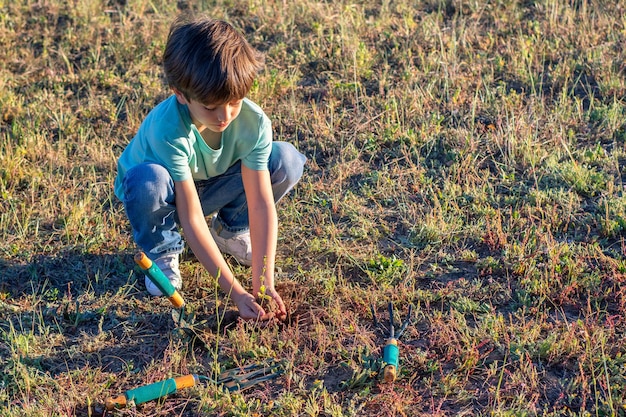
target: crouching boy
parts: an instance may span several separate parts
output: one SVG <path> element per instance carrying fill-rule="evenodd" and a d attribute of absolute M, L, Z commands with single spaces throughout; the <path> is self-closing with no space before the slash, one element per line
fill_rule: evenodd
<path fill-rule="evenodd" d="M 306 158 L 289 143 L 273 141 L 270 121 L 261 108 L 246 97 L 262 64 L 262 58 L 234 28 L 226 22 L 201 17 L 189 20 L 178 18 L 171 27 L 163 58 L 165 76 L 173 94 L 155 107 L 147 116 L 134 137 L 119 157 L 115 193 L 122 202 L 131 225 L 135 242 L 161 269 L 177 289 L 181 289 L 182 281 L 179 269 L 179 256 L 185 246 L 178 227 L 184 231 L 186 241 L 198 260 L 212 276 L 217 277 L 221 289 L 230 296 L 243 319 L 266 318 L 270 315 L 254 300 L 263 285 L 278 307 L 278 316 L 286 317 L 286 308 L 274 285 L 275 260 L 278 228 L 275 204 L 292 189 L 301 177 Z M 222 253 L 229 254 L 242 264 L 251 266 L 252 280 L 252 294 L 246 291 L 232 273 Z M 146 276 L 145 283 L 149 293 L 157 296 L 162 294 Z"/>

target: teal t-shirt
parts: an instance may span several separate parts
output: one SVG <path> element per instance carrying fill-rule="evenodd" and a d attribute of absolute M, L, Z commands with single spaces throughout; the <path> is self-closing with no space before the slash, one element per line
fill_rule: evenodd
<path fill-rule="evenodd" d="M 222 174 L 239 159 L 247 167 L 254 170 L 266 170 L 271 150 L 272 136 L 271 122 L 259 106 L 247 99 L 243 100 L 241 112 L 231 123 L 222 134 L 220 149 L 216 150 L 207 145 L 191 119 L 187 106 L 179 103 L 174 94 L 154 108 L 143 121 L 137 133 L 127 146 L 118 160 L 118 171 L 114 186 L 115 195 L 122 200 L 124 199 L 122 181 L 127 171 L 134 166 L 146 162 L 156 163 L 165 167 L 174 181 L 182 181 L 191 178 L 195 180 L 204 180 Z"/>

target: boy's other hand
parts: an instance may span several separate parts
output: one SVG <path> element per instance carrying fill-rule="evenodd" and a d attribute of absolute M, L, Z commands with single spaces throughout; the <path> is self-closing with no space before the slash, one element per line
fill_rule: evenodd
<path fill-rule="evenodd" d="M 263 320 L 266 313 L 262 307 L 257 303 L 252 295 L 248 293 L 243 294 L 239 295 L 232 294 L 232 298 L 238 309 L 240 317 L 244 320 L 254 320 L 258 319 Z"/>
<path fill-rule="evenodd" d="M 266 290 L 266 294 L 271 297 L 276 304 L 278 310 L 274 314 L 275 317 L 282 321 L 284 321 L 287 317 L 287 311 L 284 303 L 281 297 L 277 291 L 273 288 Z"/>
<path fill-rule="evenodd" d="M 254 299 L 251 294 L 247 293 L 239 295 L 232 295 L 232 298 L 238 309 L 240 317 L 244 320 L 255 320 L 266 321 L 275 318 L 284 321 L 287 316 L 286 308 L 281 296 L 277 293 L 275 289 L 266 290 L 266 294 L 272 298 L 276 305 L 278 311 L 271 312 L 264 310 L 262 306 Z"/>

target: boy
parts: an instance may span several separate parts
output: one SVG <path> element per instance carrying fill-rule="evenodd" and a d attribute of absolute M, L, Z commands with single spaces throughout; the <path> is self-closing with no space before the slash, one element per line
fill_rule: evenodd
<path fill-rule="evenodd" d="M 246 97 L 262 64 L 262 58 L 234 28 L 226 22 L 201 17 L 191 20 L 178 19 L 171 26 L 163 58 L 164 73 L 174 94 L 154 108 L 142 123 L 136 135 L 119 158 L 115 192 L 123 203 L 137 244 L 161 269 L 176 288 L 180 289 L 182 285 L 178 262 L 184 243 L 177 227 L 182 226 L 187 242 L 198 260 L 212 276 L 217 277 L 221 289 L 231 297 L 243 319 L 265 319 L 272 317 L 254 300 L 263 285 L 278 307 L 277 317 L 285 319 L 286 310 L 283 300 L 274 288 L 274 276 L 277 235 L 277 217 L 275 203 L 288 193 L 301 177 L 306 158 L 287 142 L 273 142 L 270 121 L 260 108 Z M 231 254 L 239 263 L 252 266 L 252 294 L 248 293 L 235 278 L 220 251 Z M 157 296 L 162 294 L 146 276 L 145 283 L 150 294 Z M 205 217 L 215 212 L 208 225 Z"/>

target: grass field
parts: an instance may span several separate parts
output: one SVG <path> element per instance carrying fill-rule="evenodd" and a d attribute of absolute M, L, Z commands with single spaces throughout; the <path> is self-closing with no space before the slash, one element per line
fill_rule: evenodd
<path fill-rule="evenodd" d="M 413 1 L 213 0 L 209 1 L 121 0 L 0 0 L 0 416 L 99 416 L 106 398 L 145 384 L 190 373 L 206 374 L 272 359 L 285 361 L 287 371 L 279 378 L 241 393 L 226 393 L 212 384 L 203 384 L 133 408 L 105 414 L 127 416 L 626 416 L 626 198 L 622 171 L 626 157 L 626 0 L 435 0 Z M 184 297 L 205 325 L 200 335 L 210 351 L 200 351 L 176 337 L 167 299 L 149 297 L 132 259 L 136 250 L 124 212 L 112 191 L 116 160 L 151 107 L 169 95 L 159 65 L 170 21 L 180 12 L 201 12 L 232 22 L 266 58 L 266 65 L 250 95 L 272 118 L 276 139 L 292 141 L 309 158 L 301 183 L 279 206 L 278 282 L 291 314 L 286 323 L 262 326 L 235 321 L 233 306 L 190 253 L 183 259 Z M 374 326 L 370 305 L 383 320 L 392 301 L 400 321 L 414 305 L 413 320 L 400 341 L 400 371 L 394 384 L 384 383 L 379 373 L 385 335 Z M 233 266 L 239 280 L 250 287 L 249 269 Z"/>

